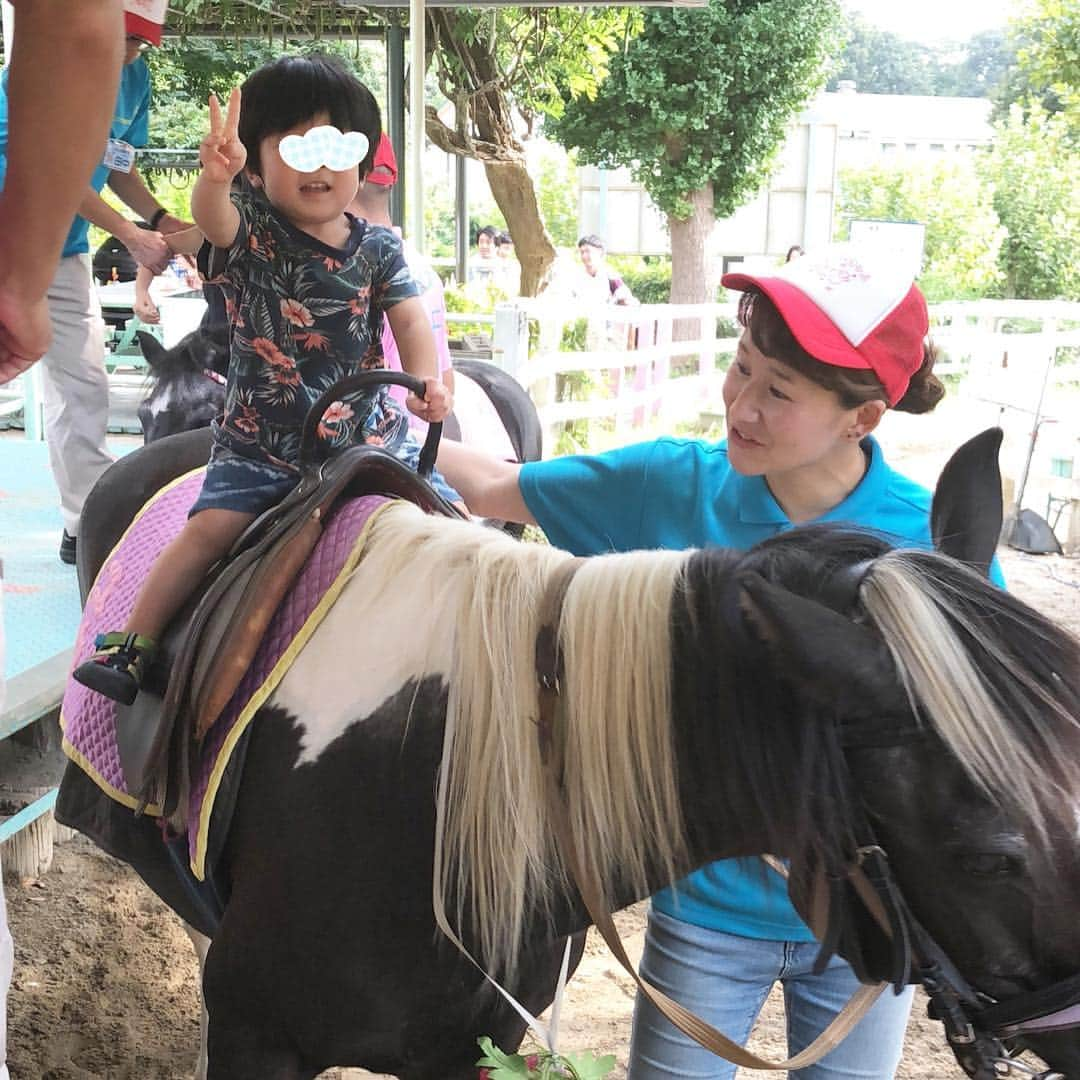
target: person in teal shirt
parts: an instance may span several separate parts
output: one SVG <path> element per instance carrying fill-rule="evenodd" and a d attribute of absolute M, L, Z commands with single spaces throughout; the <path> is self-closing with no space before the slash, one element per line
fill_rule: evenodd
<path fill-rule="evenodd" d="M 744 330 L 723 386 L 728 439 L 717 443 L 667 437 L 597 455 L 566 457 L 522 466 L 493 460 L 463 446 L 444 444 L 438 464 L 473 513 L 540 525 L 553 544 L 580 555 L 639 549 L 674 549 L 718 545 L 743 550 L 797 524 L 832 522 L 873 530 L 898 546 L 930 547 L 930 493 L 891 468 L 873 434 L 888 408 L 919 414 L 932 410 L 945 391 L 934 375 L 925 298 L 889 254 L 838 245 L 761 275 L 727 274 L 723 284 L 742 292 L 738 315 Z M 785 987 L 790 1055 L 797 1053 L 825 1028 L 859 985 L 848 964 L 836 957 L 820 976 L 812 973 L 818 943 L 791 905 L 782 878 L 757 859 L 711 863 L 653 897 L 641 970 L 654 984 L 739 1042 L 745 1042 L 764 1000 L 776 981 Z M 799 1080 L 889 1080 L 898 1064 L 912 997 L 884 994 L 843 1043 L 815 1065 L 798 1070 Z M 683 1077 L 729 1080 L 736 1070 L 683 1035 L 638 995 L 628 1075 L 634 1080 Z"/>

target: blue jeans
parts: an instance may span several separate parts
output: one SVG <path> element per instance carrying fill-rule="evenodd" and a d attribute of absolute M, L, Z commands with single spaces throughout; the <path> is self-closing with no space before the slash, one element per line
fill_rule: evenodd
<path fill-rule="evenodd" d="M 744 1045 L 772 985 L 779 980 L 784 987 L 789 1056 L 803 1050 L 828 1024 L 860 985 L 846 962 L 834 957 L 820 977 L 811 974 L 818 949 L 816 942 L 791 942 L 751 939 L 699 927 L 650 910 L 641 975 L 737 1042 Z M 799 1080 L 891 1080 L 899 1063 L 912 997 L 912 987 L 898 997 L 887 989 L 842 1043 L 814 1065 L 789 1074 Z M 639 993 L 635 1005 L 628 1080 L 656 1080 L 675 1077 L 699 1080 L 732 1080 L 736 1067 L 705 1050 L 675 1028 Z"/>

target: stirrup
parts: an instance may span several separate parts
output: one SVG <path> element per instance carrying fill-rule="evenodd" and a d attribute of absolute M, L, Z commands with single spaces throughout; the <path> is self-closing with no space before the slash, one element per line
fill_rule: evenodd
<path fill-rule="evenodd" d="M 151 639 L 140 635 L 112 632 L 98 635 L 95 641 L 95 653 L 73 671 L 72 676 L 79 683 L 115 701 L 128 705 L 133 703 L 141 687 L 145 674 L 157 651 L 156 643 Z"/>

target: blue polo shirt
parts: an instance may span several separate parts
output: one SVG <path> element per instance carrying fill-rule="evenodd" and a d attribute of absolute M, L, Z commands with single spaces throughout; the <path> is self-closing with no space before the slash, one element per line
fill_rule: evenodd
<path fill-rule="evenodd" d="M 150 99 L 150 74 L 144 59 L 140 56 L 122 68 L 119 92 L 109 136 L 143 148 L 147 143 Z M 5 68 L 0 81 L 0 188 L 6 176 L 8 135 L 8 72 Z M 88 252 L 88 223 L 84 218 L 76 216 L 63 247 L 62 256 Z M 107 181 L 110 171 L 103 162 L 96 168 L 89 185 L 99 194 Z"/>
<path fill-rule="evenodd" d="M 522 466 L 519 483 L 526 504 L 552 544 L 581 556 L 637 549 L 680 549 L 715 545 L 744 550 L 793 526 L 761 476 L 742 476 L 729 465 L 726 444 L 664 438 L 599 455 L 561 458 Z M 655 908 L 681 921 L 750 938 L 813 942 L 813 934 L 791 905 L 783 879 L 758 860 L 731 860 L 711 863 L 652 897 Z M 929 519 L 932 493 L 888 467 L 878 443 L 871 437 L 863 442 L 871 460 L 862 481 L 847 498 L 816 521 L 848 524 L 875 531 L 896 546 L 932 548 Z"/>

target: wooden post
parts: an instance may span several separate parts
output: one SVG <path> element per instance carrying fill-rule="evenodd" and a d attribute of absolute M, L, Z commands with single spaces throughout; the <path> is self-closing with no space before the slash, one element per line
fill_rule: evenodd
<path fill-rule="evenodd" d="M 41 878 L 52 865 L 55 825 L 52 807 L 55 796 L 54 789 L 39 788 L 32 791 L 30 804 L 20 812 L 33 812 L 32 807 L 37 800 L 49 799 L 47 809 L 33 817 L 31 821 L 19 829 L 5 842 L 1 859 L 5 877 L 16 880 Z"/>

